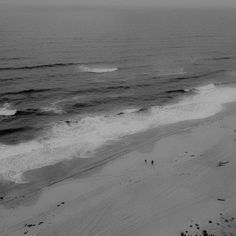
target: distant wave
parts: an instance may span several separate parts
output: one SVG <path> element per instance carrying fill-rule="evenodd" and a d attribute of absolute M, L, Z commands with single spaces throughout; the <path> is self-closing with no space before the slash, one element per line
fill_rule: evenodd
<path fill-rule="evenodd" d="M 115 90 L 124 90 L 129 89 L 132 87 L 123 85 L 119 85 L 117 86 L 109 86 L 105 87 L 91 88 L 80 90 L 74 92 L 72 92 L 76 94 L 80 93 L 78 94 L 91 93 L 102 93 Z"/>
<path fill-rule="evenodd" d="M 60 112 L 57 110 L 52 108 L 52 109 L 45 107 L 41 108 L 37 108 L 37 109 L 30 108 L 19 110 L 18 109 L 14 115 L 15 117 L 22 116 L 27 116 L 31 115 L 40 116 L 51 115 L 58 114 L 62 114 L 62 112 Z"/>
<path fill-rule="evenodd" d="M 4 57 L 0 57 L 0 61 L 15 61 L 19 60 L 26 59 L 25 57 L 9 57 L 11 58 Z"/>
<path fill-rule="evenodd" d="M 179 80 L 194 79 L 202 78 L 218 74 L 225 72 L 227 71 L 223 70 L 215 70 L 217 71 L 212 71 L 204 73 L 194 75 L 183 77 L 177 77 L 173 79 L 175 80 Z"/>
<path fill-rule="evenodd" d="M 90 67 L 82 65 L 80 67 L 79 65 L 79 70 L 83 72 L 92 73 L 109 73 L 117 71 L 119 69 L 116 67 L 92 67 L 92 66 Z"/>
<path fill-rule="evenodd" d="M 46 92 L 53 91 L 56 89 L 28 89 L 26 90 L 22 90 L 14 92 L 7 92 L 3 94 L 0 94 L 5 96 L 10 95 L 26 95 L 30 94 L 41 93 Z"/>
<path fill-rule="evenodd" d="M 0 107 L 0 116 L 12 116 L 16 114 L 17 110 L 10 107 L 12 106 L 8 103 L 4 103 L 6 104 L 2 104 L 4 105 Z"/>
<path fill-rule="evenodd" d="M 168 93 L 166 94 L 174 93 L 184 93 L 188 92 L 188 90 L 180 89 L 176 90 L 169 90 L 164 93 Z"/>
<path fill-rule="evenodd" d="M 115 96 L 113 97 L 105 97 L 98 99 L 91 100 L 86 102 L 78 102 L 72 105 L 72 109 L 79 109 L 79 110 L 84 108 L 93 107 L 110 103 L 118 101 L 120 102 L 125 101 L 128 99 L 130 100 L 135 99 L 135 97 L 121 96 Z"/>
<path fill-rule="evenodd" d="M 229 56 L 224 56 L 222 57 L 213 57 L 212 60 L 218 61 L 225 60 L 229 60 L 233 58 Z"/>
<path fill-rule="evenodd" d="M 127 135 L 133 134 L 164 125 L 175 123 L 188 120 L 202 119 L 214 115 L 223 109 L 224 104 L 231 102 L 236 101 L 236 88 L 232 87 L 219 87 L 212 84 L 195 88 L 195 93 L 191 93 L 175 104 L 170 104 L 163 106 L 155 106 L 148 108 L 125 110 L 115 114 L 107 115 L 100 115 L 88 116 L 81 118 L 81 116 L 75 117 L 71 120 L 67 120 L 63 122 L 59 122 L 53 125 L 52 128 L 47 130 L 47 133 L 36 139 L 15 145 L 0 145 L 0 173 L 3 178 L 15 181 L 21 181 L 20 175 L 25 171 L 57 163 L 63 160 L 78 157 L 85 158 L 90 157 L 94 150 L 110 141 L 117 140 Z"/>
<path fill-rule="evenodd" d="M 31 66 L 15 67 L 0 67 L 0 71 L 4 71 L 19 70 L 26 70 L 41 69 L 46 68 L 63 67 L 77 65 L 79 64 L 77 63 L 56 63 L 52 64 L 48 64 L 36 65 Z"/>
<path fill-rule="evenodd" d="M 28 77 L 14 77 L 12 78 L 1 78 L 0 81 L 1 83 L 5 83 L 7 81 L 12 81 L 25 79 Z"/>
<path fill-rule="evenodd" d="M 27 127 L 22 127 L 14 128 L 4 129 L 0 130 L 0 137 L 8 135 L 15 133 L 22 132 L 24 132 L 35 129 L 36 128 L 25 126 Z"/>
<path fill-rule="evenodd" d="M 43 115 L 43 114 L 39 109 L 35 109 L 27 108 L 29 109 L 17 110 L 17 113 L 16 111 L 15 116 L 20 116 L 35 115 Z"/>

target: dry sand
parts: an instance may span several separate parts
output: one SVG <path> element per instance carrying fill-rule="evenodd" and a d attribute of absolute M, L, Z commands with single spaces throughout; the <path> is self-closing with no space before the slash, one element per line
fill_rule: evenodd
<path fill-rule="evenodd" d="M 34 202 L 34 194 L 25 197 L 21 204 L 7 204 L 0 206 L 0 225 L 1 235 L 41 235 L 45 236 L 49 235 L 104 236 L 109 235 L 129 236 L 133 235 L 168 236 L 177 236 L 186 231 L 191 235 L 203 235 L 202 231 L 206 230 L 216 236 L 225 235 L 236 235 L 236 121 L 235 106 L 232 105 L 229 110 L 214 118 L 204 120 L 193 126 L 186 125 L 182 131 L 162 138 L 157 141 L 150 141 L 131 152 L 112 160 L 97 170 L 92 171 L 84 177 L 73 179 L 67 179 L 44 189 Z M 151 160 L 155 161 L 153 166 Z"/>

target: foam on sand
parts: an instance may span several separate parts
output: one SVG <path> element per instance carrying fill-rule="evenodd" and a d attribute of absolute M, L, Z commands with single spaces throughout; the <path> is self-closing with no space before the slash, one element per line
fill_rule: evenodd
<path fill-rule="evenodd" d="M 78 157 L 84 158 L 91 157 L 92 152 L 97 148 L 109 141 L 116 140 L 125 136 L 161 126 L 188 120 L 201 119 L 214 115 L 222 110 L 224 104 L 236 101 L 236 88 L 228 87 L 217 87 L 212 84 L 205 86 L 195 88 L 195 94 L 184 96 L 182 100 L 175 104 L 171 104 L 164 106 L 154 106 L 147 110 L 146 109 L 126 111 L 117 115 L 104 115 L 90 116 L 57 123 L 45 134 L 36 140 L 15 145 L 0 145 L 0 173 L 3 178 L 12 180 L 17 182 L 22 181 L 20 177 L 22 173 L 28 170 L 54 164 L 66 159 L 70 159 Z"/>
<path fill-rule="evenodd" d="M 119 69 L 116 67 L 96 67 L 81 65 L 80 67 L 79 65 L 79 69 L 81 72 L 94 73 L 108 73 L 117 71 Z"/>

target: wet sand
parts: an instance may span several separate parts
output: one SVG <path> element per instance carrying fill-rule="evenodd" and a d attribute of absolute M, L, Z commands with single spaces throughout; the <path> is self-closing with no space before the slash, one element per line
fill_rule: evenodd
<path fill-rule="evenodd" d="M 149 135 L 151 132 L 135 137 L 126 147 L 131 146 L 130 150 L 116 147 L 112 152 L 121 150 L 119 155 L 111 157 L 109 162 L 103 161 L 102 156 L 109 153 L 109 149 L 101 150 L 99 162 L 85 161 L 84 169 L 76 175 L 76 167 L 70 174 L 74 173 L 76 177 L 70 178 L 65 174 L 65 179 L 56 183 L 56 176 L 60 175 L 60 169 L 66 171 L 65 165 L 49 167 L 28 174 L 32 180 L 32 184 L 13 185 L 5 184 L 1 190 L 2 195 L 0 210 L 0 227 L 1 235 L 89 235 L 151 235 L 159 236 L 198 235 L 203 235 L 207 232 L 216 235 L 235 235 L 236 231 L 236 158 L 236 104 L 231 104 L 226 111 L 214 117 L 193 123 L 187 122 L 173 126 L 168 134 L 159 139 L 155 136 Z M 46 174 L 43 182 L 42 173 Z"/>

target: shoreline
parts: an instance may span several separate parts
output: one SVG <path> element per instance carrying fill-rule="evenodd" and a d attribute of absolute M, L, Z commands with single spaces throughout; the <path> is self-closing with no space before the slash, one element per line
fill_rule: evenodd
<path fill-rule="evenodd" d="M 0 200 L 1 206 L 1 217 L 2 221 L 0 228 L 4 235 L 22 235 L 26 232 L 33 235 L 51 235 L 55 231 L 59 235 L 63 235 L 62 231 L 67 234 L 71 230 L 64 223 L 72 222 L 73 235 L 90 235 L 89 231 L 79 232 L 86 226 L 81 223 L 80 228 L 73 220 L 78 219 L 83 221 L 82 212 L 86 212 L 85 222 L 93 219 L 92 212 L 96 215 L 97 211 L 102 213 L 107 197 L 111 203 L 111 207 L 116 206 L 115 199 L 120 196 L 119 205 L 125 212 L 125 206 L 129 208 L 129 203 L 127 206 L 126 198 L 134 199 L 134 203 L 139 202 L 145 212 L 147 205 L 149 210 L 144 215 L 141 209 L 130 211 L 134 215 L 139 216 L 145 224 L 153 226 L 143 227 L 148 231 L 135 231 L 128 234 L 123 234 L 130 227 L 124 225 L 130 223 L 129 219 L 117 222 L 112 222 L 114 228 L 124 226 L 124 231 L 116 234 L 111 227 L 102 222 L 101 228 L 109 228 L 111 234 L 106 232 L 102 235 L 147 235 L 144 232 L 148 235 L 156 235 L 151 229 L 156 229 L 154 222 L 155 215 L 151 219 L 149 215 L 157 214 L 154 203 L 162 205 L 163 200 L 163 213 L 168 209 L 168 205 L 180 200 L 179 193 L 183 199 L 188 198 L 196 204 L 194 196 L 188 196 L 188 190 L 193 191 L 191 186 L 184 187 L 183 196 L 175 189 L 178 193 L 176 197 L 168 195 L 169 199 L 164 200 L 160 196 L 156 201 L 153 197 L 152 190 L 156 195 L 160 194 L 158 188 L 163 188 L 164 192 L 174 188 L 184 182 L 197 182 L 197 174 L 194 170 L 196 166 L 209 165 L 214 157 L 211 157 L 214 149 L 218 145 L 224 147 L 228 145 L 223 139 L 229 139 L 229 128 L 223 128 L 227 125 L 236 129 L 235 109 L 236 105 L 233 103 L 228 105 L 224 111 L 213 116 L 202 120 L 183 122 L 169 126 L 169 134 L 166 129 L 162 135 L 155 130 L 126 138 L 134 142 L 129 143 L 129 150 L 123 148 L 124 152 L 94 164 L 92 159 L 90 166 L 72 176 L 68 176 L 62 181 L 53 181 L 49 184 L 41 183 L 34 182 L 30 187 L 25 185 L 24 191 L 11 185 L 12 191 L 10 196 L 18 196 L 13 200 L 7 201 L 7 198 Z M 180 235 L 181 228 L 173 223 L 173 232 L 167 232 L 165 227 L 160 227 L 163 231 L 160 235 Z M 226 203 L 225 196 L 220 195 L 214 196 L 216 202 L 222 205 Z M 100 157 L 112 152 L 110 148 L 100 149 Z M 214 141 L 201 142 L 203 132 L 209 136 L 209 140 Z M 105 214 L 111 216 L 120 210 L 116 208 Z M 194 136 L 191 140 L 184 138 L 193 132 Z M 206 197 L 203 193 L 197 200 L 203 201 Z M 229 166 L 228 160 L 222 160 L 222 165 Z M 71 217 L 65 216 L 65 212 L 73 212 Z M 171 151 L 167 151 L 170 143 L 174 146 Z M 150 165 L 151 157 L 155 162 L 154 166 Z M 136 199 L 131 198 L 134 193 L 138 194 Z M 47 173 L 42 169 L 38 170 L 42 174 Z M 36 226 L 36 221 L 45 222 Z M 91 235 L 100 235 L 98 230 Z M 31 179 L 40 176 L 32 174 Z M 219 160 L 215 160 L 215 170 Z M 24 224 L 34 224 L 30 228 Z M 151 194 L 146 193 L 146 188 L 150 190 Z M 64 225 L 65 229 L 60 226 L 59 221 Z M 210 212 L 215 213 L 214 206 Z M 149 164 L 143 163 L 146 158 Z M 68 191 L 74 194 L 67 196 Z M 234 154 L 236 150 L 228 150 Z M 187 220 L 185 215 L 181 221 Z M 202 188 L 203 183 L 197 183 Z M 234 218 L 235 212 L 230 213 Z M 184 144 L 181 140 L 185 140 L 187 144 Z M 136 230 L 140 227 L 135 224 Z M 186 154 L 184 149 L 189 149 Z M 29 194 L 24 194 L 27 189 Z M 236 200 L 231 195 L 232 201 Z M 184 228 L 183 221 L 180 225 Z M 150 203 L 146 202 L 149 197 Z M 144 186 L 144 182 L 149 185 Z M 188 177 L 192 179 L 187 181 Z M 63 212 L 59 209 L 63 208 Z"/>
<path fill-rule="evenodd" d="M 58 178 L 62 178 L 67 177 L 68 166 L 72 166 L 72 170 L 76 166 L 90 165 L 94 161 L 88 161 L 96 151 L 108 147 L 109 149 L 115 146 L 119 147 L 114 153 L 120 152 L 120 147 L 123 150 L 122 138 L 134 147 L 132 139 L 136 140 L 137 137 L 143 134 L 151 132 L 150 130 L 162 131 L 170 127 L 174 129 L 180 124 L 186 124 L 211 117 L 222 111 L 224 104 L 236 101 L 236 96 L 235 87 L 216 86 L 212 83 L 192 89 L 194 90 L 188 90 L 188 94 L 184 95 L 174 103 L 170 103 L 164 106 L 151 106 L 147 109 L 143 108 L 133 111 L 124 111 L 114 115 L 88 116 L 62 121 L 51 126 L 48 133 L 44 132 L 36 138 L 28 142 L 21 142 L 13 146 L 9 145 L 1 145 L 1 175 L 3 179 L 16 183 L 25 183 L 28 179 L 32 180 L 32 176 L 37 176 L 36 181 L 47 182 L 50 177 L 52 177 L 51 182 Z M 39 178 L 41 176 L 33 173 L 40 173 L 40 167 L 43 171 L 49 169 L 43 173 L 48 178 Z M 114 154 L 108 152 L 108 157 Z M 51 172 L 55 173 L 52 175 L 47 174 Z M 75 173 L 79 170 L 76 168 Z M 87 158 L 86 162 L 83 158 Z M 142 140 L 138 145 L 143 142 Z M 52 167 L 57 166 L 57 168 Z"/>
<path fill-rule="evenodd" d="M 134 134 L 125 136 L 121 139 L 110 142 L 110 144 L 104 145 L 97 149 L 91 158 L 79 158 L 77 157 L 70 160 L 65 160 L 55 164 L 26 171 L 22 175 L 23 181 L 18 183 L 6 180 L 2 180 L 0 183 L 0 205 L 11 205 L 12 201 L 14 206 L 23 201 L 26 195 L 30 195 L 43 190 L 46 187 L 48 187 L 64 181 L 68 179 L 79 178 L 92 174 L 111 161 L 137 149 L 141 148 L 146 145 L 152 142 L 156 142 L 161 139 L 171 135 L 186 132 L 184 131 L 199 125 L 201 123 L 219 119 L 219 117 L 224 116 L 228 105 L 224 105 L 224 109 L 220 112 L 204 119 L 199 119 L 183 121 L 172 124 L 165 125 Z"/>

